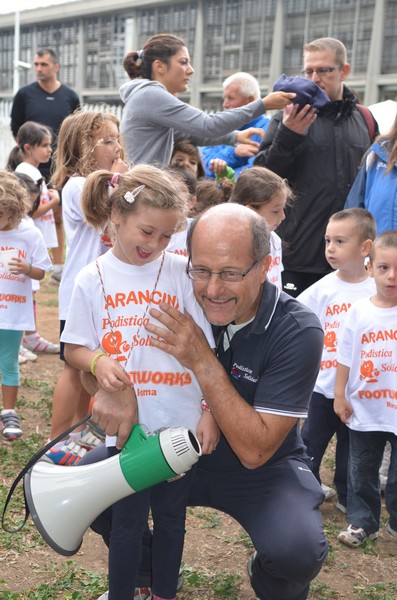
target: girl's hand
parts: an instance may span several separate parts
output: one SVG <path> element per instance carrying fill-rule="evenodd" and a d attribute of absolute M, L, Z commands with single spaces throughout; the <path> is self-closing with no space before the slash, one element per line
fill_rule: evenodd
<path fill-rule="evenodd" d="M 201 446 L 203 454 L 211 454 L 215 450 L 219 440 L 220 436 L 220 430 L 214 418 L 211 413 L 207 410 L 203 411 L 203 412 L 199 422 L 197 426 L 196 434 Z"/>
<path fill-rule="evenodd" d="M 108 356 L 104 355 L 99 357 L 95 365 L 95 376 L 100 387 L 107 392 L 113 393 L 124 390 L 132 385 L 129 376 L 122 368 L 118 362 Z"/>
<path fill-rule="evenodd" d="M 20 258 L 14 258 L 9 261 L 9 269 L 11 273 L 21 275 L 21 274 L 25 275 L 29 275 L 31 271 L 32 267 L 31 264 L 28 263 L 24 261 Z"/>
<path fill-rule="evenodd" d="M 210 160 L 210 165 L 209 170 L 214 173 L 217 174 L 221 173 L 226 170 L 227 166 L 227 162 L 222 159 L 216 158 Z"/>

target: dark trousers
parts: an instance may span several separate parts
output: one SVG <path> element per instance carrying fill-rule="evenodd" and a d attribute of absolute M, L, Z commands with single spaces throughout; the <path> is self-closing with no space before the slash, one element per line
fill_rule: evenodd
<path fill-rule="evenodd" d="M 183 548 L 185 529 L 185 510 L 194 468 L 184 476 L 174 481 L 159 484 L 149 489 L 131 495 L 117 502 L 100 516 L 92 525 L 93 530 L 101 534 L 109 548 L 108 570 L 109 574 L 109 600 L 132 600 L 135 586 L 139 585 L 138 580 L 142 551 L 142 538 L 147 529 L 147 525 L 150 509 L 153 521 L 153 536 L 151 542 L 150 571 L 152 573 L 151 584 L 153 593 L 164 598 L 175 598 L 176 589 Z M 115 449 L 101 446 L 86 455 L 79 465 L 100 461 L 116 453 Z"/>
<path fill-rule="evenodd" d="M 377 532 L 380 524 L 381 506 L 381 495 L 379 477 L 379 471 L 382 461 L 385 445 L 388 440 L 391 445 L 391 459 L 385 491 L 385 498 L 386 508 L 390 517 L 390 526 L 397 532 L 397 436 L 391 433 L 376 431 L 362 432 L 349 429 L 349 436 L 350 440 L 349 453 L 348 484 L 348 491 L 347 514 L 349 523 L 362 528 L 369 534 Z"/>
<path fill-rule="evenodd" d="M 240 523 L 250 536 L 258 554 L 253 566 L 252 587 L 260 600 L 306 600 L 309 592 L 310 581 L 317 576 L 327 555 L 328 545 L 323 532 L 321 514 L 319 508 L 325 497 L 319 484 L 305 461 L 299 458 L 291 458 L 268 466 L 265 472 L 243 470 L 238 473 L 223 473 L 200 470 L 200 461 L 194 474 L 187 505 L 212 507 L 228 514 Z M 154 543 L 148 529 L 143 544 L 141 571 L 137 586 L 152 585 L 155 594 L 155 579 L 151 580 L 151 571 L 154 566 Z M 108 541 L 113 512 L 108 509 L 91 526 Z M 126 572 L 131 576 L 131 570 Z"/>
<path fill-rule="evenodd" d="M 328 445 L 334 434 L 336 433 L 336 447 L 335 462 L 334 483 L 338 494 L 339 502 L 345 506 L 347 505 L 347 473 L 349 446 L 349 431 L 347 427 L 334 412 L 333 407 L 333 399 L 326 398 L 325 396 L 316 392 L 313 392 L 309 407 L 308 416 L 304 423 L 302 430 L 302 437 L 307 449 L 307 453 L 312 459 L 313 474 L 321 484 L 320 472 L 320 468 L 322 460 Z"/>

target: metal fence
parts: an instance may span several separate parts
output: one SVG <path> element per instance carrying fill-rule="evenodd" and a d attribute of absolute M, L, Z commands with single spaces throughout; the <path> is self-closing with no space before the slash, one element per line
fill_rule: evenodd
<path fill-rule="evenodd" d="M 12 102 L 2 100 L 0 103 L 0 168 L 3 169 L 5 168 L 10 151 L 15 145 L 15 141 L 11 132 L 10 123 L 10 117 Z M 110 112 L 116 116 L 120 121 L 122 114 L 122 106 L 112 106 L 104 104 L 87 104 L 83 106 L 83 110 L 90 110 L 104 112 Z"/>

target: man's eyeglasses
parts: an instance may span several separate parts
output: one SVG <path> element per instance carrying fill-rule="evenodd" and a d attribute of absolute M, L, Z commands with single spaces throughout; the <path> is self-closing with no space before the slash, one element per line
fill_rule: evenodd
<path fill-rule="evenodd" d="M 190 279 L 197 281 L 208 281 L 212 275 L 218 275 L 223 281 L 230 282 L 238 282 L 242 281 L 249 272 L 256 267 L 259 262 L 258 260 L 246 270 L 242 272 L 230 270 L 225 270 L 218 272 L 214 272 L 207 269 L 201 268 L 190 268 L 190 258 L 189 260 L 187 268 L 187 273 Z"/>
<path fill-rule="evenodd" d="M 327 76 L 336 70 L 337 69 L 343 67 L 343 66 L 344 65 L 340 64 L 332 67 L 320 67 L 317 69 L 311 69 L 309 68 L 302 70 L 302 75 L 305 77 L 312 77 L 315 72 L 319 77 Z"/>

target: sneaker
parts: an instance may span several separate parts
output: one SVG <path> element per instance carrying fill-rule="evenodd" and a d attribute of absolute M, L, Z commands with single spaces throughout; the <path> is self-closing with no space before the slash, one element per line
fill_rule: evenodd
<path fill-rule="evenodd" d="M 253 564 L 255 560 L 257 555 L 257 551 L 254 551 L 249 558 L 247 562 L 247 569 L 248 575 L 250 579 L 252 578 L 253 566 Z"/>
<path fill-rule="evenodd" d="M 89 427 L 86 427 L 83 431 L 81 437 L 73 440 L 75 444 L 87 450 L 88 451 L 93 449 L 100 445 L 105 441 L 99 437 L 91 431 Z"/>
<path fill-rule="evenodd" d="M 152 598 L 151 589 L 149 588 L 135 588 L 134 599 L 135 600 L 151 600 Z"/>
<path fill-rule="evenodd" d="M 344 514 L 347 514 L 347 509 L 346 505 L 345 505 L 339 501 L 337 501 L 335 505 L 335 506 L 338 510 Z"/>
<path fill-rule="evenodd" d="M 106 436 L 105 432 L 98 424 L 93 421 L 92 417 L 90 418 L 89 418 L 87 422 L 87 426 L 91 431 L 92 433 L 104 441 Z"/>
<path fill-rule="evenodd" d="M 23 346 L 33 352 L 39 352 L 43 353 L 56 354 L 60 352 L 60 344 L 55 344 L 44 339 L 36 332 L 33 336 L 29 336 L 29 339 L 25 336 L 23 337 L 22 342 Z"/>
<path fill-rule="evenodd" d="M 325 501 L 329 500 L 330 499 L 336 495 L 336 490 L 330 487 L 323 484 L 321 486 L 323 491 L 325 495 Z"/>
<path fill-rule="evenodd" d="M 23 434 L 20 423 L 20 419 L 16 413 L 8 413 L 4 414 L 1 414 L 1 421 L 3 426 L 2 433 L 3 437 L 7 440 L 10 441 L 21 438 L 22 434 Z"/>
<path fill-rule="evenodd" d="M 53 270 L 51 276 L 51 281 L 56 284 L 59 284 L 61 280 L 63 268 L 63 265 L 53 265 Z"/>
<path fill-rule="evenodd" d="M 31 361 L 33 362 L 37 360 L 37 355 L 32 352 L 27 348 L 26 348 L 23 346 L 21 346 L 19 352 L 19 356 L 22 357 L 27 361 Z"/>
<path fill-rule="evenodd" d="M 77 464 L 83 457 L 87 452 L 87 450 L 79 445 L 72 441 L 68 441 L 61 449 L 51 449 L 42 456 L 41 460 L 50 463 L 63 466 L 69 466 Z"/>
<path fill-rule="evenodd" d="M 18 363 L 19 365 L 24 364 L 29 361 L 27 359 L 27 358 L 21 355 L 21 353 L 19 353 L 18 358 Z"/>
<path fill-rule="evenodd" d="M 108 591 L 107 591 L 101 595 L 97 600 L 108 600 Z"/>
<path fill-rule="evenodd" d="M 350 547 L 357 547 L 369 540 L 375 540 L 378 536 L 378 532 L 367 534 L 363 528 L 357 527 L 353 525 L 349 525 L 347 529 L 339 533 L 337 540 Z"/>
<path fill-rule="evenodd" d="M 393 529 L 390 525 L 390 524 L 389 520 L 386 527 L 388 533 L 393 537 L 397 539 L 397 531 Z"/>

